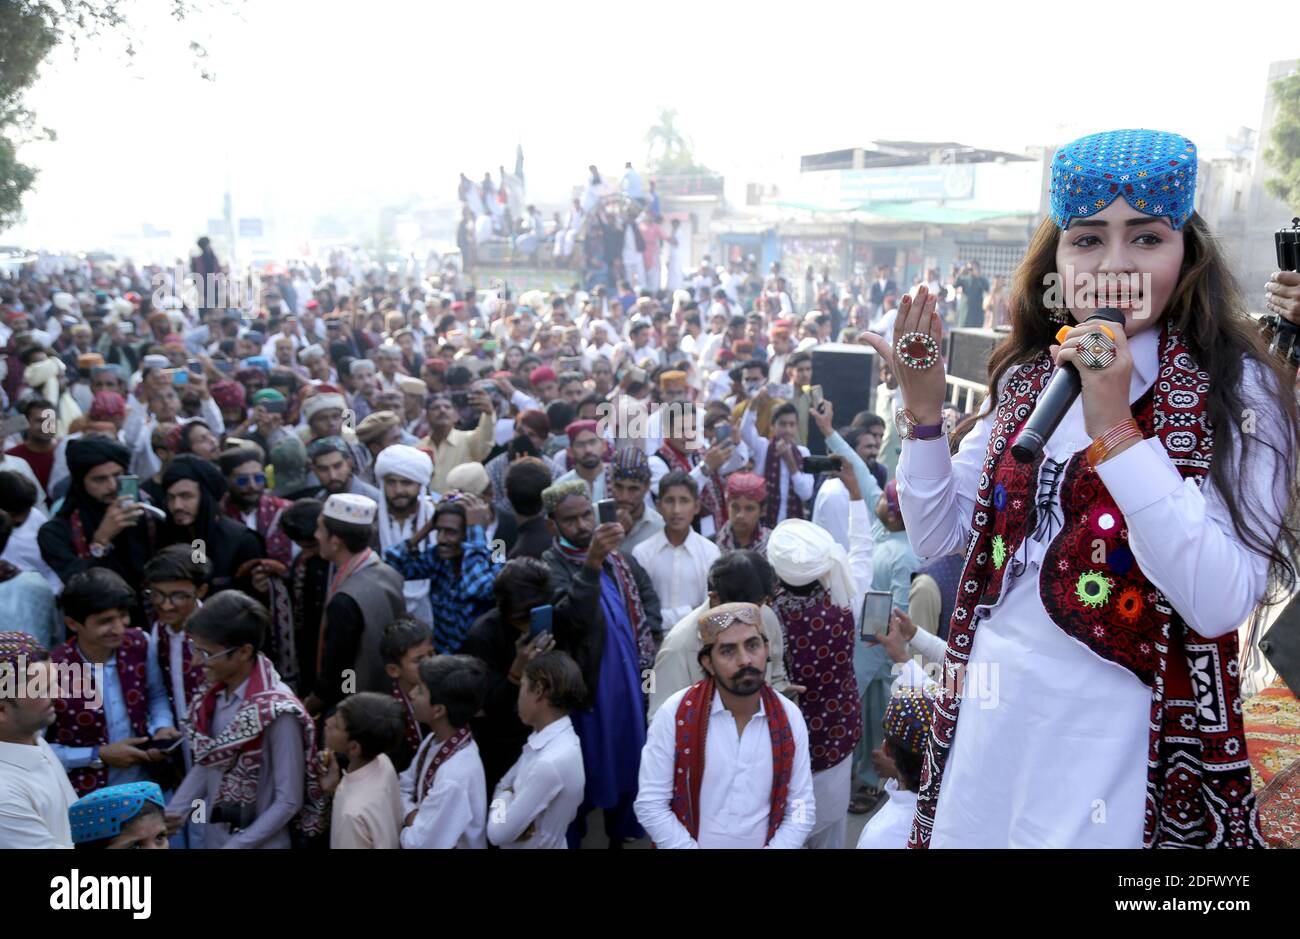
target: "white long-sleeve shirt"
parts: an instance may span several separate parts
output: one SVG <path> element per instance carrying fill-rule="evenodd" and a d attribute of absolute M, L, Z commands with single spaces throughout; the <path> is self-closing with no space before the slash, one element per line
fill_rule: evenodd
<path fill-rule="evenodd" d="M 912 791 L 900 791 L 896 780 L 890 779 L 883 784 L 887 800 L 872 816 L 862 831 L 857 844 L 857 849 L 906 849 L 916 808 L 917 794 Z"/>
<path fill-rule="evenodd" d="M 411 826 L 403 828 L 400 834 L 401 847 L 407 849 L 486 848 L 485 834 L 487 801 L 485 776 L 478 748 L 473 739 L 439 766 L 433 782 L 423 799 L 417 803 L 418 771 L 424 768 L 424 758 L 430 747 L 437 749 L 443 743 L 430 734 L 425 737 L 411 765 L 399 777 L 404 813 L 419 809 Z"/>
<path fill-rule="evenodd" d="M 756 428 L 756 407 L 746 407 L 740 430 L 743 442 L 747 445 L 753 455 L 754 472 L 759 475 L 764 475 L 768 449 L 773 441 L 759 435 Z M 782 460 L 779 468 L 780 474 L 779 493 L 768 493 L 768 498 L 777 498 L 779 503 L 777 519 L 781 521 L 789 517 L 788 494 L 788 485 L 790 478 L 790 468 L 787 462 Z M 796 472 L 793 481 L 795 494 L 807 505 L 813 498 L 814 479 L 810 473 Z M 810 450 L 796 443 L 795 447 L 800 457 L 807 457 Z"/>
<path fill-rule="evenodd" d="M 566 832 L 575 817 L 584 797 L 585 775 L 580 741 L 567 715 L 530 735 L 517 761 L 497 785 L 488 815 L 487 838 L 493 844 L 505 849 L 567 849 Z M 521 843 L 518 839 L 535 822 L 534 836 Z"/>
<path fill-rule="evenodd" d="M 672 811 L 677 708 L 688 687 L 670 697 L 652 718 L 641 759 L 637 797 L 634 806 L 636 817 L 658 848 L 763 848 L 766 841 L 773 775 L 772 748 L 767 715 L 760 698 L 759 709 L 739 733 L 732 713 L 725 708 L 720 694 L 714 693 L 705 745 L 704 774 L 700 787 L 699 838 L 694 840 Z M 793 849 L 801 848 L 814 827 L 816 812 L 806 724 L 797 705 L 781 694 L 777 696 L 791 725 L 795 753 L 784 818 L 767 847 Z"/>
<path fill-rule="evenodd" d="M 1039 590 L 1042 562 L 1049 544 L 1029 538 L 1020 550 L 1026 565 L 1018 577 L 1009 565 L 999 602 L 975 611 L 981 621 L 966 664 L 966 694 L 936 809 L 932 846 L 1029 847 L 1139 847 L 1142 841 L 1151 690 L 1126 669 L 1103 659 L 1055 625 L 1044 610 Z M 1096 470 L 1123 516 L 1135 561 L 1193 629 L 1209 638 L 1225 635 L 1245 620 L 1265 590 L 1268 563 L 1237 540 L 1223 498 L 1209 478 L 1202 489 L 1180 476 L 1157 438 L 1149 439 L 1105 461 Z M 985 417 L 965 438 L 957 455 L 950 458 L 946 439 L 904 441 L 898 474 L 899 498 L 911 543 L 918 556 L 929 558 L 965 550 L 993 418 Z M 1286 431 L 1257 364 L 1249 361 L 1243 375 L 1242 400 L 1255 412 L 1255 445 L 1251 462 L 1242 466 L 1239 450 L 1228 457 L 1241 468 L 1238 492 L 1242 503 L 1259 507 L 1267 518 L 1280 519 L 1294 467 L 1280 466 L 1265 441 L 1279 447 Z M 1159 329 L 1147 329 L 1128 340 L 1134 363 L 1129 398 L 1135 402 L 1157 378 Z M 1046 444 L 1044 460 L 1065 461 L 1090 443 L 1079 398 Z M 1061 520 L 1059 493 L 1053 496 L 1051 512 Z M 1099 805 L 1104 806 L 1105 823 L 1097 823 Z"/>
<path fill-rule="evenodd" d="M 721 553 L 716 545 L 695 531 L 691 530 L 681 545 L 675 546 L 668 541 L 664 531 L 660 530 L 639 543 L 632 552 L 633 556 L 649 575 L 660 600 L 663 623 L 675 623 L 688 615 L 708 597 L 708 570 Z"/>

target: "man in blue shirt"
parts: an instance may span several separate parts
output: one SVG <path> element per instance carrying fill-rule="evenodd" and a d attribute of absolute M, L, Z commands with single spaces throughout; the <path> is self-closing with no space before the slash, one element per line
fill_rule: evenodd
<path fill-rule="evenodd" d="M 491 520 L 487 503 L 473 494 L 457 493 L 441 502 L 428 522 L 410 539 L 392 546 L 384 552 L 384 560 L 408 580 L 430 580 L 435 649 L 441 654 L 452 654 L 458 651 L 475 619 L 493 608 L 493 587 L 496 574 L 505 559 L 504 549 L 494 553 L 486 541 L 485 526 Z M 420 551 L 417 547 L 432 532 L 436 533 L 436 543 Z"/>
<path fill-rule="evenodd" d="M 148 780 L 147 764 L 163 762 L 170 757 L 161 748 L 146 748 L 151 738 L 156 742 L 179 739 L 152 637 L 130 626 L 130 611 L 136 601 L 134 592 L 119 575 L 105 568 L 95 567 L 72 577 L 63 591 L 62 603 L 69 639 L 54 649 L 50 659 L 61 666 L 64 684 L 56 705 L 56 719 L 46 737 L 80 795 L 104 786 Z"/>

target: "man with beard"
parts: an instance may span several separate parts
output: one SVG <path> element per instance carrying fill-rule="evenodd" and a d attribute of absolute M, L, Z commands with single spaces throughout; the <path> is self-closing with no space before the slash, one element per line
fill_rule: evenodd
<path fill-rule="evenodd" d="M 98 566 L 110 568 L 129 583 L 141 583 L 143 568 L 154 549 L 154 521 L 137 502 L 118 496 L 118 481 L 127 471 L 132 456 L 126 446 L 107 436 L 91 434 L 70 442 L 66 450 L 71 482 L 68 493 L 57 514 L 41 526 L 37 539 L 43 559 L 65 584 L 76 574 Z M 147 623 L 139 604 L 131 607 L 133 624 L 143 628 Z"/>
<path fill-rule="evenodd" d="M 573 713 L 587 771 L 585 800 L 569 833 L 570 848 L 577 848 L 586 832 L 586 816 L 594 807 L 605 811 L 605 828 L 611 847 L 620 848 L 625 840 L 641 836 L 632 808 L 637 789 L 636 779 L 645 727 L 644 677 L 651 673 L 661 622 L 659 599 L 647 574 L 636 561 L 617 550 L 624 531 L 618 521 L 598 525 L 584 482 L 576 480 L 551 486 L 542 495 L 556 541 L 541 559 L 551 567 L 556 647 L 571 654 L 581 669 L 588 694 L 583 710 Z"/>
<path fill-rule="evenodd" d="M 262 535 L 219 513 L 219 505 L 227 490 L 226 480 L 215 465 L 192 454 L 181 454 L 174 458 L 163 473 L 161 484 L 166 495 L 167 521 L 160 527 L 158 542 L 160 546 L 185 542 L 205 554 L 211 571 L 211 594 L 234 586 L 235 575 L 246 562 L 266 557 Z"/>
<path fill-rule="evenodd" d="M 352 450 L 342 437 L 332 436 L 313 441 L 307 449 L 307 454 L 312 470 L 322 485 L 315 498 L 325 499 L 332 495 L 341 494 L 361 495 L 378 502 L 380 495 L 379 490 L 358 478 Z"/>
<path fill-rule="evenodd" d="M 368 359 L 353 359 L 348 366 L 347 373 L 344 383 L 350 394 L 346 397 L 359 421 L 375 410 L 374 400 L 378 390 L 377 372 L 374 362 Z"/>
<path fill-rule="evenodd" d="M 55 690 L 47 652 L 29 633 L 14 631 L 0 632 L 0 675 L 8 679 L 0 682 L 0 710 L 0 844 L 7 848 L 72 848 L 68 809 L 78 797 L 56 755 L 45 739 L 45 729 L 56 721 Z M 20 686 L 24 694 L 16 694 Z"/>
<path fill-rule="evenodd" d="M 565 429 L 570 442 L 568 453 L 569 463 L 573 468 L 559 478 L 557 483 L 579 480 L 586 484 L 590 498 L 593 503 L 609 498 L 607 492 L 605 459 L 607 451 L 606 441 L 600 436 L 597 420 L 571 422 Z"/>
<path fill-rule="evenodd" d="M 299 430 L 299 436 L 309 448 L 315 441 L 337 437 L 345 442 L 356 473 L 368 468 L 372 459 L 368 450 L 357 441 L 352 426 L 345 426 L 345 418 L 348 409 L 343 395 L 333 386 L 323 385 L 317 387 L 316 392 L 304 401 L 301 408 L 301 414 L 305 426 Z M 354 420 L 360 420 L 359 415 L 354 415 Z"/>
<path fill-rule="evenodd" d="M 759 607 L 751 603 L 731 603 L 715 607 L 699 618 L 700 663 L 707 677 L 668 699 L 652 719 L 641 759 L 636 815 L 658 848 L 801 848 L 812 829 L 816 818 L 807 726 L 798 706 L 772 689 L 764 679 L 769 650 Z"/>
<path fill-rule="evenodd" d="M 385 551 L 401 543 L 426 526 L 433 515 L 434 502 L 427 490 L 433 474 L 433 465 L 427 453 L 410 446 L 396 444 L 386 447 L 379 455 L 375 464 L 377 482 L 382 489 L 382 497 L 379 501 L 378 522 L 379 545 Z M 405 580 L 403 590 L 407 613 L 425 623 L 434 623 L 430 594 L 431 585 L 427 579 Z M 429 547 L 427 538 L 417 546 L 421 550 Z"/>
<path fill-rule="evenodd" d="M 381 653 L 381 639 L 389 623 L 405 613 L 401 576 L 371 549 L 378 506 L 375 501 L 360 495 L 340 494 L 329 496 L 320 514 L 315 533 L 320 558 L 331 564 L 323 623 L 316 652 L 316 681 L 304 704 L 314 717 L 339 701 L 344 694 L 360 691 L 389 692 L 390 682 Z"/>
<path fill-rule="evenodd" d="M 491 517 L 488 508 L 482 499 L 470 494 L 459 494 L 440 503 L 431 514 L 429 520 L 410 536 L 384 551 L 384 560 L 405 578 L 429 581 L 435 645 L 438 652 L 444 655 L 457 653 L 474 620 L 491 608 L 493 583 L 500 564 L 494 560 L 484 530 Z M 436 532 L 436 544 L 428 545 L 428 536 Z"/>
<path fill-rule="evenodd" d="M 637 545 L 661 531 L 665 521 L 648 499 L 651 479 L 651 471 L 648 457 L 640 446 L 633 445 L 617 450 L 609 465 L 610 482 L 608 492 L 617 504 L 619 521 L 626 533 L 620 548 L 625 554 L 631 554 Z"/>
<path fill-rule="evenodd" d="M 467 392 L 469 406 L 480 413 L 479 423 L 472 431 L 456 429 L 457 411 L 449 395 L 435 395 L 430 399 L 427 409 L 429 435 L 420 441 L 420 446 L 431 450 L 434 455 L 435 474 L 430 484 L 431 491 L 440 493 L 446 491 L 446 475 L 456 466 L 466 462 L 483 462 L 494 447 L 496 418 L 489 395 L 481 389 Z"/>

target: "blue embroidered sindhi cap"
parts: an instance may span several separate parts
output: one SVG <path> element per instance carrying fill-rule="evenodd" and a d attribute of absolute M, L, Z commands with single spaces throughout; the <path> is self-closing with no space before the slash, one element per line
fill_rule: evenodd
<path fill-rule="evenodd" d="M 123 825 L 139 814 L 147 802 L 151 802 L 164 809 L 166 805 L 160 786 L 152 782 L 136 782 L 101 788 L 78 800 L 69 809 L 70 824 L 73 843 L 78 844 L 116 837 L 121 831 Z"/>
<path fill-rule="evenodd" d="M 1059 149 L 1053 162 L 1050 190 L 1052 220 L 1060 229 L 1068 228 L 1071 221 L 1099 213 L 1121 196 L 1134 208 L 1147 215 L 1168 218 L 1174 230 L 1180 229 L 1193 212 L 1198 151 L 1192 141 L 1180 135 L 1144 129 L 1110 131 L 1082 137 Z"/>

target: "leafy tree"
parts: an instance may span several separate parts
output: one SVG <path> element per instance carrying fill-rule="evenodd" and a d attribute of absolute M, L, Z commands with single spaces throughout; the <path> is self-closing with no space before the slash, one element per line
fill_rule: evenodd
<path fill-rule="evenodd" d="M 0 231 L 18 221 L 23 198 L 36 180 L 37 170 L 17 160 L 18 146 L 30 141 L 56 138 L 54 130 L 37 126 L 35 115 L 23 104 L 23 96 L 37 80 L 40 66 L 56 46 L 68 44 L 76 57 L 85 43 L 98 43 L 112 39 L 122 44 L 122 52 L 128 59 L 136 54 L 127 10 L 144 5 L 138 0 L 0 0 Z M 206 7 L 226 4 L 226 0 L 170 0 L 170 16 L 181 22 Z M 208 57 L 205 48 L 196 41 L 189 42 L 197 64 Z M 209 81 L 215 76 L 202 68 L 201 76 Z"/>
<path fill-rule="evenodd" d="M 1266 180 L 1265 189 L 1268 194 L 1283 201 L 1294 211 L 1300 214 L 1300 72 L 1273 82 L 1272 89 L 1278 101 L 1278 114 L 1270 135 L 1272 145 L 1265 149 L 1263 158 L 1279 171 L 1279 176 Z"/>
<path fill-rule="evenodd" d="M 687 174 L 712 174 L 708 168 L 695 162 L 690 141 L 678 127 L 676 110 L 660 107 L 658 123 L 648 129 L 644 138 L 647 145 L 647 165 L 651 173 L 662 175 Z"/>

